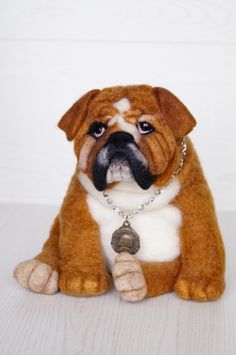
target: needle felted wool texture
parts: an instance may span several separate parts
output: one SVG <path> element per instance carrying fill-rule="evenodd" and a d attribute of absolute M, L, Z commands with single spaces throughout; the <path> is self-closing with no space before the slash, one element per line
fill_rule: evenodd
<path fill-rule="evenodd" d="M 141 86 L 117 87 L 91 91 L 78 100 L 59 122 L 59 127 L 64 130 L 69 140 L 74 140 L 74 148 L 78 163 L 58 215 L 55 219 L 48 238 L 40 254 L 33 259 L 19 264 L 14 271 L 15 277 L 20 284 L 36 292 L 52 294 L 59 290 L 67 294 L 76 296 L 97 295 L 108 291 L 113 281 L 117 290 L 125 301 L 135 301 L 173 291 L 182 298 L 199 301 L 214 300 L 220 297 L 225 287 L 224 277 L 225 265 L 224 246 L 218 225 L 212 196 L 193 145 L 187 136 L 196 124 L 195 119 L 181 101 L 166 89 Z M 112 235 L 117 216 L 106 219 L 106 215 L 114 212 L 109 210 L 104 201 L 101 190 L 105 188 L 119 198 L 119 191 L 124 186 L 135 190 L 123 194 L 120 200 L 128 211 L 132 204 L 132 199 L 146 198 L 154 188 L 164 187 L 162 200 L 153 203 L 153 207 L 135 217 L 139 229 L 138 221 L 150 221 L 137 231 L 140 235 L 141 245 L 140 252 L 133 256 L 125 252 L 113 258 L 112 249 L 107 240 L 107 235 Z M 181 141 L 186 138 L 187 152 L 182 169 L 177 176 L 175 184 L 169 185 L 170 197 L 168 201 L 165 187 L 178 167 L 181 159 Z M 151 240 L 156 257 L 151 260 L 145 252 Z M 129 177 L 133 176 L 132 181 L 123 181 L 127 165 L 130 170 Z M 114 180 L 110 183 L 106 182 L 108 170 Z M 160 227 L 155 230 L 150 228 L 160 220 Z M 121 171 L 120 175 L 114 172 L 117 165 Z M 99 212 L 104 216 L 104 220 L 100 218 Z M 159 250 L 164 250 L 160 258 Z M 97 204 L 100 208 L 92 208 Z M 173 225 L 173 217 L 177 222 Z"/>

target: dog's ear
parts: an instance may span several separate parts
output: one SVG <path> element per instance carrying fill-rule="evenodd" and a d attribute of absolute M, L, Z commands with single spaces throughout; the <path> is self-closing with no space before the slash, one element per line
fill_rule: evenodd
<path fill-rule="evenodd" d="M 166 121 L 168 125 L 171 129 L 173 133 L 176 138 L 181 138 L 190 132 L 196 124 L 196 122 L 193 116 L 185 106 L 176 96 L 166 89 L 157 87 L 158 88 L 154 88 L 155 94 L 158 100 L 163 117 Z"/>
<path fill-rule="evenodd" d="M 71 141 L 74 139 L 80 127 L 88 112 L 89 106 L 93 98 L 98 94 L 100 90 L 96 89 L 95 89 L 88 92 L 75 102 L 71 108 L 65 113 L 61 119 L 58 124 L 58 127 L 62 129 L 66 134 L 68 140 Z"/>

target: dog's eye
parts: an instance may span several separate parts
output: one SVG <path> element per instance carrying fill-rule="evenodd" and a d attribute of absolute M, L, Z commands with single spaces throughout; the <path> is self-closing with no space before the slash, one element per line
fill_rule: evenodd
<path fill-rule="evenodd" d="M 90 127 L 88 133 L 88 134 L 96 139 L 97 139 L 102 136 L 102 135 L 105 131 L 107 127 L 107 125 L 103 123 L 99 122 L 94 122 Z"/>
<path fill-rule="evenodd" d="M 139 132 L 144 135 L 147 134 L 148 134 L 154 131 L 154 129 L 152 125 L 147 122 L 143 121 L 144 122 L 139 122 L 138 125 Z"/>

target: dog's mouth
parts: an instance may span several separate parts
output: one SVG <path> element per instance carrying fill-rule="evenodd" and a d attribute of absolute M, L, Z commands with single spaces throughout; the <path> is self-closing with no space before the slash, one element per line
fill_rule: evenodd
<path fill-rule="evenodd" d="M 128 162 L 125 158 L 120 158 L 120 160 L 117 156 L 117 158 L 113 158 L 108 168 L 106 175 L 106 180 L 107 184 L 114 183 L 112 182 L 126 181 L 130 181 L 134 180 L 133 175 Z"/>
<path fill-rule="evenodd" d="M 126 181 L 130 181 L 134 180 L 141 188 L 146 190 L 153 184 L 154 178 L 149 169 L 146 160 L 142 154 L 134 143 L 129 143 L 118 149 L 112 145 L 109 145 L 105 147 L 100 151 L 95 160 L 92 173 L 93 177 L 93 182 L 97 190 L 101 191 L 105 190 L 106 186 L 114 182 Z"/>

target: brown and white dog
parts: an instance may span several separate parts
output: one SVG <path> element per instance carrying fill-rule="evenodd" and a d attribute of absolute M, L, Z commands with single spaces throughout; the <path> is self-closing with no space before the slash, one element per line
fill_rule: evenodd
<path fill-rule="evenodd" d="M 69 295 L 93 295 L 105 293 L 109 288 L 112 278 L 123 299 L 132 301 L 173 291 L 183 298 L 201 301 L 217 299 L 224 291 L 224 249 L 215 214 L 213 200 L 196 154 L 190 140 L 186 138 L 187 152 L 182 169 L 174 180 L 170 179 L 180 165 L 182 147 L 181 142 L 197 123 L 186 107 L 171 93 L 166 89 L 140 85 L 92 90 L 79 99 L 60 120 L 59 127 L 64 130 L 69 141 L 74 140 L 74 148 L 78 163 L 65 198 L 41 253 L 33 259 L 21 263 L 15 268 L 14 275 L 18 282 L 25 287 L 37 292 L 52 294 L 59 290 Z M 106 188 L 113 202 L 122 210 L 131 211 L 149 199 L 157 189 L 165 185 L 161 194 L 139 214 L 132 219 L 132 227 L 139 234 L 141 247 L 135 256 L 124 252 L 117 255 L 111 247 L 111 234 L 122 225 L 122 218 L 111 209 L 102 193 Z"/>

